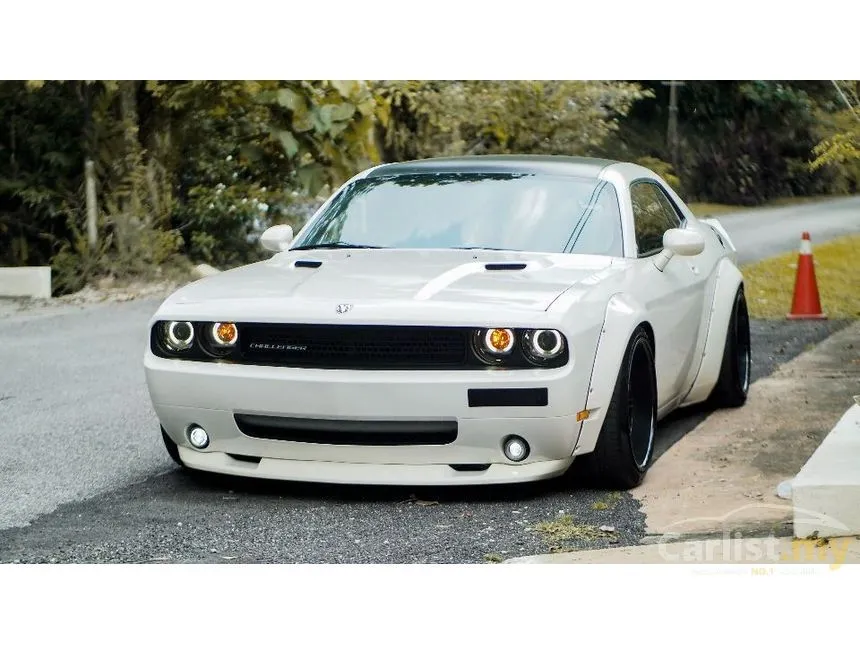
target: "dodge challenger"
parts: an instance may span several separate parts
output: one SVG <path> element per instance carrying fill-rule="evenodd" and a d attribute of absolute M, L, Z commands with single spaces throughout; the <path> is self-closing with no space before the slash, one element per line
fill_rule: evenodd
<path fill-rule="evenodd" d="M 598 486 L 623 490 L 639 486 L 652 462 L 656 422 L 677 408 L 703 402 L 715 406 L 741 406 L 746 400 L 750 379 L 750 330 L 743 283 L 732 240 L 717 220 L 698 218 L 660 176 L 638 165 L 591 158 L 501 155 L 430 159 L 377 166 L 356 175 L 333 193 L 295 237 L 289 225 L 270 226 L 259 240 L 272 257 L 190 283 L 166 298 L 150 322 L 144 365 L 148 388 L 168 454 L 184 468 L 239 476 L 348 484 L 446 485 L 527 482 L 580 471 Z"/>

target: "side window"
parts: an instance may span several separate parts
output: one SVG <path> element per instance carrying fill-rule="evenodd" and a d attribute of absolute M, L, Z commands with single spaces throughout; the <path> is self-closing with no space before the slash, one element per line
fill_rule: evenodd
<path fill-rule="evenodd" d="M 660 188 L 655 184 L 648 182 L 642 182 L 631 185 L 631 197 L 638 256 L 644 256 L 651 255 L 662 250 L 662 239 L 665 231 L 680 226 L 681 221 L 676 211 Z"/>

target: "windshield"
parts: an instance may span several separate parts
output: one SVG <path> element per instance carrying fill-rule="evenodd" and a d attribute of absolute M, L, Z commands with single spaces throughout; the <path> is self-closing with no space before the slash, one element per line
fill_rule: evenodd
<path fill-rule="evenodd" d="M 558 253 L 566 252 L 622 256 L 621 220 L 616 192 L 610 183 L 594 179 L 526 174 L 482 173 L 440 173 L 403 175 L 360 179 L 345 188 L 297 241 L 295 248 L 311 248 L 324 245 L 330 248 L 374 247 L 397 248 L 475 248 Z"/>

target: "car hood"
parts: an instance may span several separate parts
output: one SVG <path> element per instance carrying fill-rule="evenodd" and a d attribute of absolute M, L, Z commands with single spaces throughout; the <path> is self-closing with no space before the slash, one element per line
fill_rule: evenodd
<path fill-rule="evenodd" d="M 193 311 L 205 318 L 207 310 L 214 315 L 240 317 L 248 314 L 260 319 L 288 311 L 334 310 L 341 303 L 368 311 L 385 307 L 490 309 L 494 310 L 545 311 L 561 293 L 578 284 L 599 282 L 606 273 L 619 268 L 620 259 L 601 256 L 484 251 L 433 250 L 357 249 L 346 250 L 287 251 L 265 261 L 224 272 L 187 285 L 166 301 L 163 308 Z"/>

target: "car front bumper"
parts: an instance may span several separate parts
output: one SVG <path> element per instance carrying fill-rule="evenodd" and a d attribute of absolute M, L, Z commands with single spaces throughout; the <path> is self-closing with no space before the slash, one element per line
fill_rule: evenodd
<path fill-rule="evenodd" d="M 584 407 L 590 374 L 576 369 L 573 364 L 553 370 L 467 371 L 373 371 L 288 368 L 196 362 L 158 358 L 147 351 L 145 369 L 150 396 L 163 429 L 178 446 L 181 459 L 189 468 L 234 475 L 287 480 L 340 483 L 427 485 L 490 484 L 532 481 L 561 475 L 572 463 L 581 426 L 575 414 Z M 243 433 L 236 422 L 235 413 L 305 419 L 384 421 L 457 421 L 457 439 L 442 445 L 349 445 L 254 438 Z M 469 390 L 506 389 L 547 389 L 547 405 L 517 406 L 499 405 L 476 407 L 469 405 Z M 510 434 L 526 439 L 531 450 L 524 461 L 516 463 L 506 458 L 501 447 Z M 191 423 L 205 428 L 211 440 L 203 451 L 191 447 L 186 432 Z M 481 470 L 459 470 L 452 467 L 466 465 L 487 467 Z"/>

